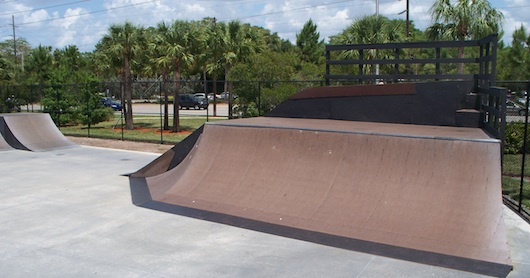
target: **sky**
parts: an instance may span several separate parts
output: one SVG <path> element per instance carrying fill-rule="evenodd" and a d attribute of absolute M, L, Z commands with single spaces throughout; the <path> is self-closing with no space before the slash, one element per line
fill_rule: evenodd
<path fill-rule="evenodd" d="M 153 26 L 162 21 L 169 22 L 176 20 L 200 20 L 206 17 L 215 17 L 217 21 L 229 21 L 236 20 L 265 28 L 294 43 L 304 24 L 311 18 L 316 25 L 321 39 L 327 41 L 328 37 L 339 33 L 355 20 L 367 15 L 375 14 L 377 9 L 379 14 L 392 19 L 405 19 L 406 0 L 298 0 L 294 1 L 264 0 L 196 0 L 190 1 L 174 0 L 0 0 L 0 41 L 13 39 L 13 32 L 16 38 L 24 38 L 33 46 L 46 45 L 61 49 L 69 45 L 75 45 L 82 51 L 93 51 L 97 43 L 107 32 L 110 25 L 127 21 L 146 27 Z M 490 0 L 491 5 L 501 11 L 505 18 L 503 23 L 504 41 L 509 44 L 514 30 L 523 24 L 530 32 L 530 0 Z M 430 8 L 435 0 L 409 0 L 409 18 L 422 31 L 431 24 Z"/>

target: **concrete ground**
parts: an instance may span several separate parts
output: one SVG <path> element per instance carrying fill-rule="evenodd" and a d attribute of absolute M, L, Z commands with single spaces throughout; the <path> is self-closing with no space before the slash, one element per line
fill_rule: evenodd
<path fill-rule="evenodd" d="M 46 152 L 0 151 L 0 272 L 4 277 L 266 277 L 481 277 L 476 274 L 424 265 L 310 243 L 137 207 L 131 203 L 128 178 L 122 175 L 135 171 L 156 158 L 157 154 L 82 146 Z M 504 213 L 514 269 L 508 277 L 530 277 L 530 226 L 506 208 Z"/>

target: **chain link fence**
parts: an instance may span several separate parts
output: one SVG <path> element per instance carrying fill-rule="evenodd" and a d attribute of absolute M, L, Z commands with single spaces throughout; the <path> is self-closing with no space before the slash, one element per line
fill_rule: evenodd
<path fill-rule="evenodd" d="M 169 136 L 164 137 L 165 131 L 171 128 L 174 114 L 179 118 L 184 117 L 202 117 L 207 121 L 214 117 L 238 118 L 243 117 L 251 117 L 263 115 L 292 95 L 305 88 L 324 85 L 324 80 L 310 81 L 280 81 L 276 80 L 256 81 L 239 81 L 183 80 L 177 82 L 158 80 L 147 81 L 137 80 L 132 83 L 132 107 L 134 126 L 141 128 L 158 129 L 161 137 L 156 140 L 162 143 L 173 143 L 181 138 L 173 139 Z M 25 112 L 38 112 L 49 113 L 56 124 L 64 133 L 71 134 L 70 129 L 74 126 L 81 126 L 82 133 L 75 133 L 81 136 L 98 136 L 92 131 L 100 131 L 102 122 L 112 122 L 112 131 L 98 137 L 120 139 L 130 139 L 124 131 L 126 102 L 121 82 L 94 82 L 81 84 L 27 85 L 0 85 L 0 113 Z M 208 109 L 193 111 L 194 106 L 188 111 L 173 109 L 174 91 L 178 91 L 179 95 L 196 94 L 208 99 Z M 143 138 L 139 140 L 155 141 L 154 139 Z M 179 102 L 186 108 L 190 108 Z"/>
<path fill-rule="evenodd" d="M 305 88 L 322 86 L 325 80 L 307 81 L 279 81 L 275 80 L 261 81 L 218 81 L 184 80 L 176 82 L 170 81 L 164 82 L 160 80 L 150 81 L 143 81 L 139 80 L 132 83 L 132 98 L 134 102 L 159 103 L 163 102 L 167 93 L 169 102 L 173 102 L 173 94 L 177 89 L 180 94 L 190 94 L 203 93 L 209 96 L 210 101 L 230 102 L 234 106 L 228 117 L 245 116 L 249 114 L 262 115 L 286 99 L 291 95 Z M 0 85 L 0 113 L 27 111 L 44 111 L 54 113 L 62 112 L 67 113 L 72 112 L 67 108 L 78 108 L 86 104 L 90 109 L 90 101 L 93 96 L 102 97 L 111 97 L 123 102 L 122 82 L 99 82 L 97 83 L 42 85 Z M 245 111 L 251 107 L 257 111 L 253 113 Z M 215 91 L 216 98 L 212 98 Z"/>
<path fill-rule="evenodd" d="M 509 206 L 530 222 L 530 178 L 530 163 L 528 156 L 530 152 L 529 135 L 528 125 L 529 121 L 529 102 L 530 80 L 524 81 L 497 81 L 495 85 L 509 88 L 506 104 L 506 123 L 503 162 L 502 190 L 505 204 Z"/>

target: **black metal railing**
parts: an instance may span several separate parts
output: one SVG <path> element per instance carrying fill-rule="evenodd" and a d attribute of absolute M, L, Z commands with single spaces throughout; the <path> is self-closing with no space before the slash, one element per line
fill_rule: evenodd
<path fill-rule="evenodd" d="M 496 138 L 500 139 L 503 145 L 505 140 L 505 135 L 506 95 L 507 89 L 500 87 L 491 87 L 485 88 L 479 87 L 478 92 L 481 97 L 481 101 L 480 110 L 484 112 L 482 127 L 489 133 Z"/>
<path fill-rule="evenodd" d="M 528 156 L 530 152 L 529 131 L 529 121 L 530 87 L 530 80 L 510 80 L 508 81 L 497 81 L 497 84 L 509 89 L 509 93 L 505 105 L 505 112 L 506 126 L 503 162 L 503 187 L 502 185 L 504 203 L 514 210 L 526 220 L 530 223 L 530 168 L 530 163 Z"/>
<path fill-rule="evenodd" d="M 417 42 L 348 45 L 326 45 L 326 85 L 348 82 L 365 83 L 440 80 L 474 80 L 481 84 L 493 84 L 496 72 L 496 61 L 497 35 L 493 34 L 479 40 L 457 41 Z M 467 70 L 461 72 L 455 71 L 458 67 L 453 66 L 458 64 L 467 65 Z"/>

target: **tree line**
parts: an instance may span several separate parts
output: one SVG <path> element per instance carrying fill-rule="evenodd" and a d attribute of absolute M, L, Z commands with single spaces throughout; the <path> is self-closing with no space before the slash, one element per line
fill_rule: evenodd
<path fill-rule="evenodd" d="M 0 42 L 0 85 L 31 84 L 47 85 L 60 84 L 86 84 L 119 80 L 123 94 L 126 128 L 133 129 L 132 110 L 132 83 L 139 80 L 160 80 L 164 106 L 164 127 L 179 132 L 178 95 L 181 90 L 181 80 L 203 80 L 203 92 L 215 92 L 219 90 L 232 93 L 233 82 L 262 80 L 271 81 L 270 85 L 265 84 L 265 90 L 273 87 L 273 81 L 284 80 L 322 80 L 325 71 L 324 40 L 320 38 L 317 26 L 310 18 L 296 36 L 296 41 L 292 43 L 266 29 L 237 21 L 217 22 L 215 18 L 206 18 L 197 21 L 185 20 L 162 21 L 155 26 L 144 27 L 130 22 L 113 24 L 97 44 L 94 51 L 81 53 L 75 44 L 59 49 L 41 45 L 33 47 L 23 38 L 16 39 L 17 57 L 14 56 L 13 42 L 8 40 Z M 408 24 L 403 20 L 392 20 L 382 16 L 366 16 L 353 21 L 348 27 L 329 38 L 329 44 L 370 44 L 375 43 L 478 39 L 489 34 L 502 32 L 501 28 L 503 16 L 485 0 L 461 0 L 453 3 L 447 0 L 437 0 L 431 8 L 431 14 L 434 24 L 423 30 L 416 29 L 413 21 Z M 511 44 L 499 43 L 497 80 L 529 80 L 530 36 L 525 27 L 521 26 L 514 32 Z M 252 107 L 254 99 L 250 90 L 240 89 L 240 107 Z M 273 106 L 288 96 L 282 95 L 283 88 L 275 87 L 265 93 L 274 95 L 269 106 Z M 173 122 L 169 124 L 169 101 L 173 101 Z M 466 54 L 459 49 L 445 55 L 462 57 Z M 370 53 L 372 60 L 383 54 Z M 466 71 L 463 67 L 457 71 Z"/>

